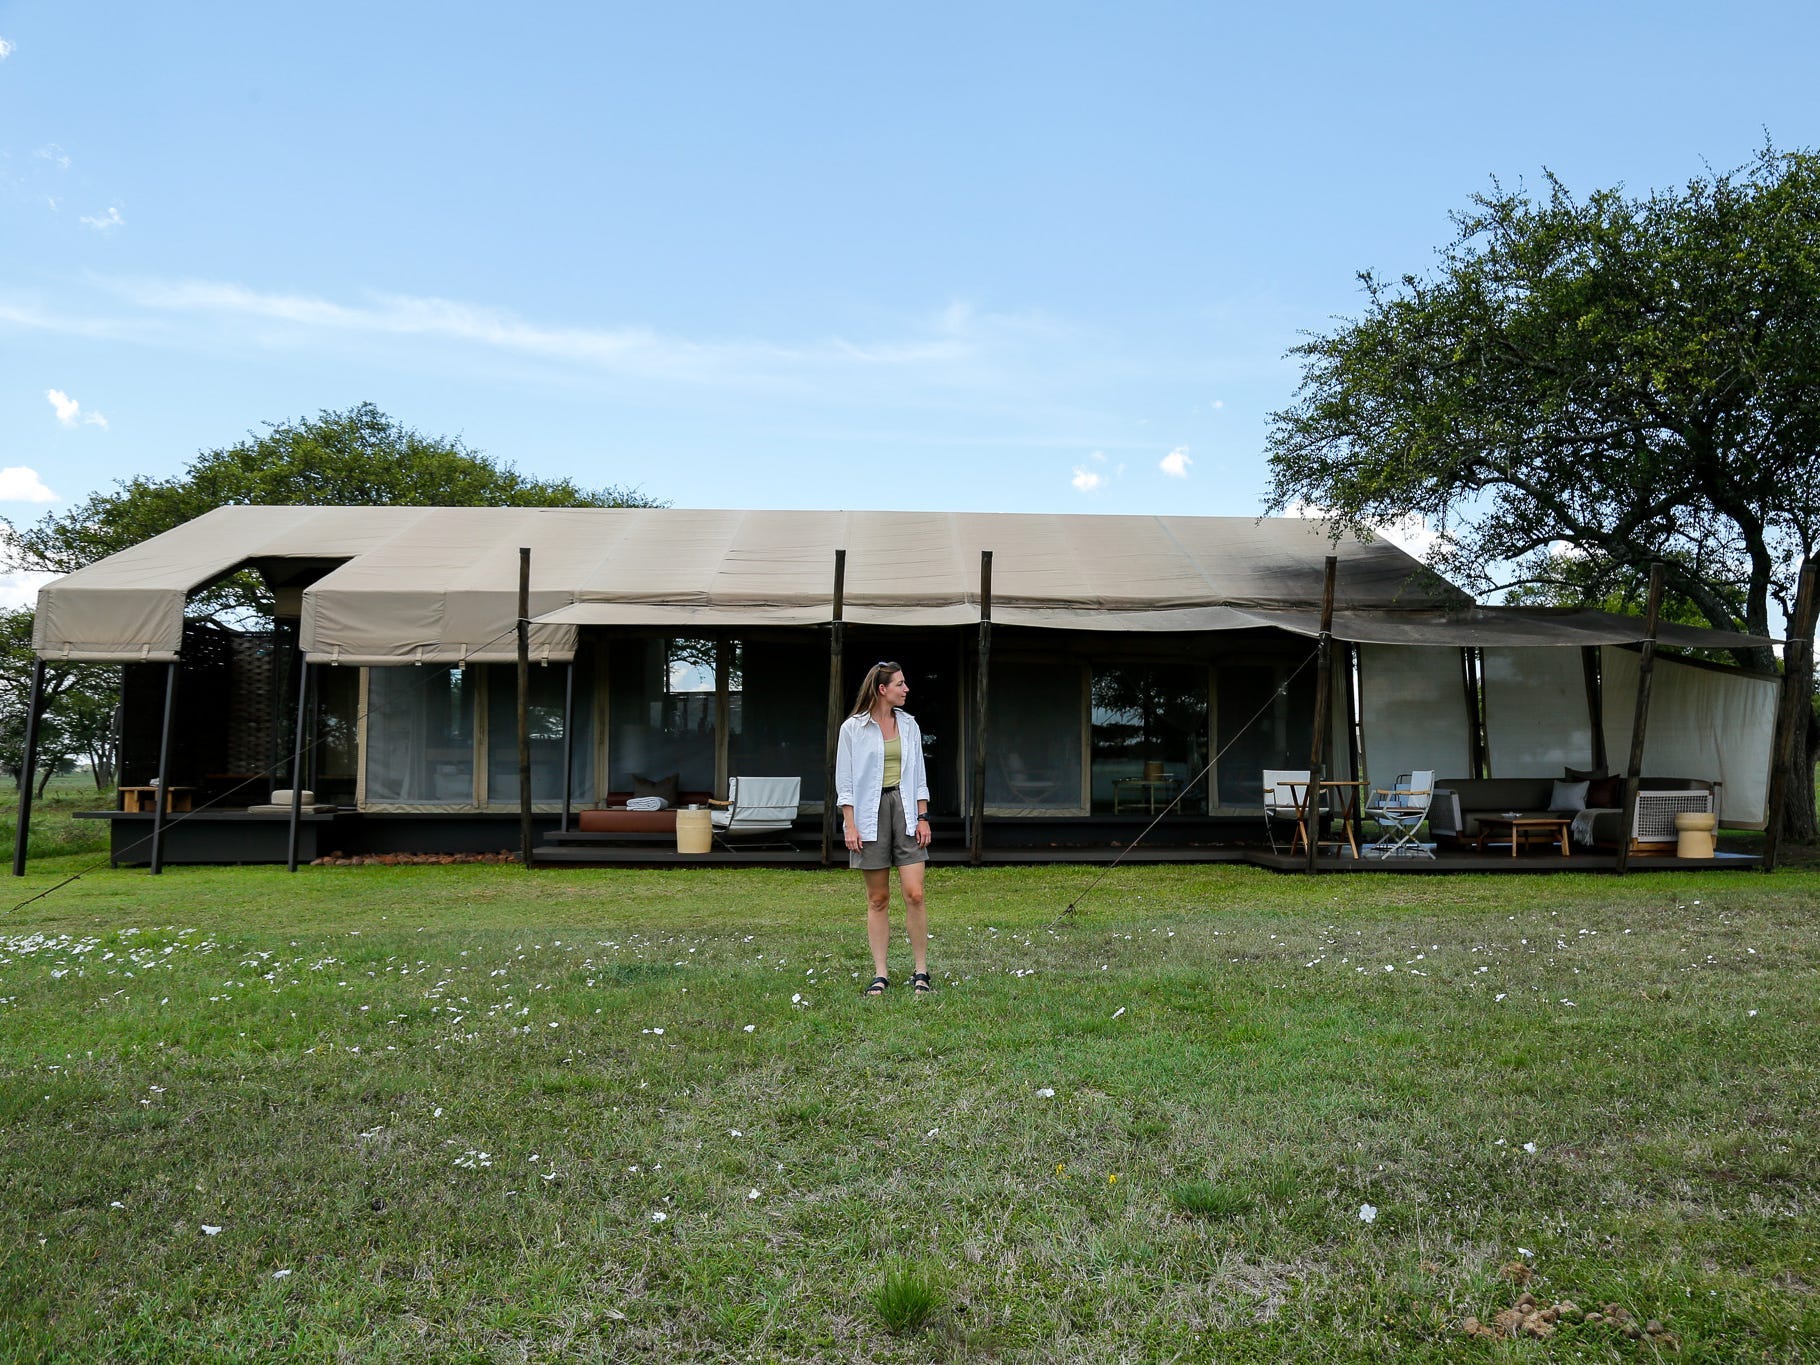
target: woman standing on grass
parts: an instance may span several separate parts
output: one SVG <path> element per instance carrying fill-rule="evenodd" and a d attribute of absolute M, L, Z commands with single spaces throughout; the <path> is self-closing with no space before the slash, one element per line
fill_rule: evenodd
<path fill-rule="evenodd" d="M 898 664 L 882 660 L 867 672 L 850 715 L 840 729 L 835 780 L 851 867 L 863 870 L 868 906 L 868 939 L 876 975 L 864 992 L 869 996 L 881 996 L 888 987 L 889 901 L 890 868 L 896 866 L 913 956 L 913 989 L 918 996 L 930 992 L 923 871 L 932 834 L 927 812 L 928 796 L 920 730 L 914 718 L 902 709 L 910 689 Z"/>

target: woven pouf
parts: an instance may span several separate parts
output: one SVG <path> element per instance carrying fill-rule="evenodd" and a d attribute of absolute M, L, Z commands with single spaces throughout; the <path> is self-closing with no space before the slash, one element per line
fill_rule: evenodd
<path fill-rule="evenodd" d="M 1712 859 L 1715 855 L 1715 840 L 1716 816 L 1710 813 L 1696 812 L 1680 812 L 1674 816 L 1677 833 L 1677 857 L 1694 859 Z"/>

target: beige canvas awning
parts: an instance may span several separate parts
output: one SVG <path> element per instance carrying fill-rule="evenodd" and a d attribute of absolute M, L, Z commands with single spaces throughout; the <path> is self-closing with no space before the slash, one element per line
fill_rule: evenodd
<path fill-rule="evenodd" d="M 1402 551 L 1384 541 L 1329 540 L 1325 524 L 1289 519 L 953 513 L 657 509 L 226 507 L 47 585 L 39 593 L 34 644 L 43 657 L 114 662 L 176 659 L 186 597 L 238 568 L 254 564 L 280 577 L 288 563 L 324 572 L 302 592 L 301 641 L 310 659 L 355 664 L 504 661 L 514 657 L 519 546 L 531 548 L 532 653 L 541 660 L 571 658 L 580 626 L 729 629 L 759 625 L 808 626 L 831 620 L 835 550 L 846 550 L 845 620 L 902 627 L 967 625 L 979 619 L 979 554 L 993 550 L 993 616 L 1004 625 L 1117 631 L 1203 631 L 1271 627 L 1315 635 L 1326 555 L 1339 557 L 1335 634 L 1344 639 L 1404 643 L 1613 643 L 1640 638 L 1640 623 L 1629 617 L 1479 607 Z M 1719 649 L 1744 638 L 1705 635 L 1697 643 Z"/>

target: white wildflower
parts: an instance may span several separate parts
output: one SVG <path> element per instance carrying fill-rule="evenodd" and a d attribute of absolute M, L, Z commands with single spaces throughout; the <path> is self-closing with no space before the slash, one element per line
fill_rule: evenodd
<path fill-rule="evenodd" d="M 1374 1222 L 1378 1213 L 1377 1207 L 1369 1203 L 1363 1203 L 1359 1209 L 1358 1216 L 1360 1221 L 1367 1224 Z"/>

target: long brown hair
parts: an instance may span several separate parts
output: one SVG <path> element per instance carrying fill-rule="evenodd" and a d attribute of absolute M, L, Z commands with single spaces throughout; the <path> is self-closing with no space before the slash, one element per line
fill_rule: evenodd
<path fill-rule="evenodd" d="M 856 716 L 870 712 L 876 699 L 894 675 L 903 671 L 901 665 L 888 661 L 880 661 L 869 670 L 861 684 L 850 715 Z"/>

